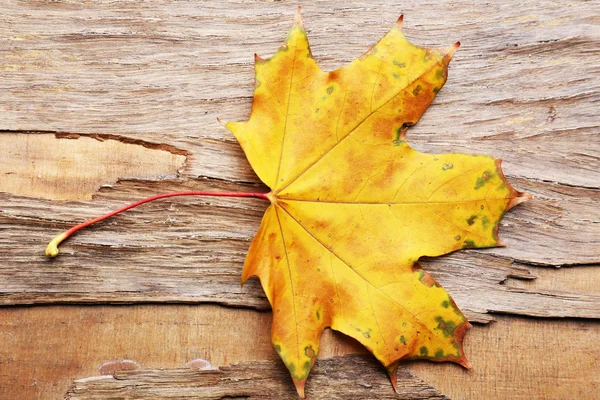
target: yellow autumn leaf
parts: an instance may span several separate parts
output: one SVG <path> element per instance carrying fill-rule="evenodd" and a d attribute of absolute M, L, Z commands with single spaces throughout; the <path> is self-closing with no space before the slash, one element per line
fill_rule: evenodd
<path fill-rule="evenodd" d="M 322 332 L 327 326 L 352 337 L 367 347 L 388 370 L 394 383 L 398 360 L 413 358 L 455 362 L 468 367 L 461 344 L 469 323 L 444 289 L 416 263 L 421 256 L 436 256 L 464 248 L 499 246 L 498 224 L 505 211 L 529 197 L 511 188 L 501 172 L 500 161 L 486 155 L 426 154 L 414 150 L 405 142 L 406 127 L 416 123 L 446 81 L 448 64 L 459 43 L 444 49 L 423 48 L 410 43 L 401 31 L 402 18 L 372 49 L 345 67 L 327 73 L 321 70 L 311 55 L 307 36 L 298 13 L 284 45 L 268 61 L 256 57 L 256 84 L 250 119 L 246 122 L 230 122 L 225 125 L 235 134 L 258 177 L 271 188 L 269 206 L 247 256 L 242 281 L 257 275 L 273 308 L 272 343 L 290 372 L 300 395 L 304 396 L 304 384 L 316 359 Z"/>

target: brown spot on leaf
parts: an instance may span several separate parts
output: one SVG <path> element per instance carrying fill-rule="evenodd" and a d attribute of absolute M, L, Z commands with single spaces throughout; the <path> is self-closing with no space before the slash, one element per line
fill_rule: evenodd
<path fill-rule="evenodd" d="M 328 73 L 328 81 L 331 82 L 339 82 L 341 78 L 340 76 L 340 72 L 339 70 L 335 70 Z"/>
<path fill-rule="evenodd" d="M 312 358 L 316 356 L 316 354 L 312 347 L 313 346 L 308 346 L 306 347 L 305 348 L 305 354 L 310 358 Z"/>
<path fill-rule="evenodd" d="M 421 276 L 419 280 L 424 284 L 429 287 L 438 286 L 440 286 L 431 275 L 426 272 L 423 271 L 423 275 Z"/>
<path fill-rule="evenodd" d="M 413 273 L 414 272 L 422 271 L 422 267 L 417 263 L 414 263 L 411 268 Z"/>
<path fill-rule="evenodd" d="M 416 263 L 415 263 L 412 268 L 413 273 L 414 272 L 419 273 L 419 278 L 418 278 L 420 282 L 429 287 L 433 287 L 434 286 L 438 287 L 441 286 L 437 282 L 430 274 L 423 270 L 421 266 Z"/>
<path fill-rule="evenodd" d="M 371 191 L 376 190 L 385 190 L 390 188 L 393 182 L 393 179 L 396 171 L 396 167 L 394 163 L 389 163 L 385 168 L 383 172 L 382 172 L 373 179 L 371 179 L 372 186 Z"/>

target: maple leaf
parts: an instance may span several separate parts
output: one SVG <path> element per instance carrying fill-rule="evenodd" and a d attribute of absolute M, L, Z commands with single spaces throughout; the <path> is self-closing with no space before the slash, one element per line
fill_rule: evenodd
<path fill-rule="evenodd" d="M 423 48 L 410 43 L 401 32 L 402 16 L 392 30 L 365 54 L 344 67 L 331 72 L 322 71 L 312 57 L 307 36 L 298 12 L 285 44 L 267 61 L 255 56 L 256 83 L 250 120 L 224 124 L 236 136 L 257 175 L 272 191 L 267 195 L 271 201 L 245 261 L 242 281 L 257 275 L 273 308 L 272 344 L 289 370 L 300 396 L 304 397 L 304 385 L 318 354 L 321 332 L 328 326 L 360 341 L 388 370 L 394 384 L 398 360 L 412 358 L 454 362 L 469 367 L 461 343 L 469 324 L 447 292 L 415 262 L 422 256 L 437 256 L 463 248 L 481 248 L 501 245 L 497 235 L 498 224 L 505 211 L 529 197 L 511 188 L 501 172 L 500 161 L 488 156 L 456 154 L 426 154 L 415 151 L 403 140 L 407 127 L 416 123 L 446 81 L 448 64 L 459 43 L 444 49 Z"/>
<path fill-rule="evenodd" d="M 324 73 L 313 60 L 299 11 L 284 46 L 268 61 L 256 56 L 256 84 L 250 121 L 225 124 L 236 136 L 259 178 L 272 189 L 270 193 L 184 191 L 151 196 L 77 225 L 51 239 L 45 253 L 52 258 L 59 255 L 58 245 L 80 230 L 151 201 L 180 196 L 254 197 L 271 201 L 245 261 L 242 282 L 257 275 L 273 308 L 272 343 L 290 372 L 300 396 L 304 397 L 304 385 L 318 354 L 321 333 L 327 326 L 349 335 L 367 347 L 387 369 L 395 389 L 398 362 L 406 357 L 453 362 L 469 367 L 461 344 L 469 323 L 445 290 L 416 263 L 420 257 L 441 255 L 458 249 L 498 246 L 497 226 L 505 211 L 532 197 L 513 189 L 503 176 L 499 159 L 480 155 L 450 154 L 426 154 L 415 151 L 405 141 L 406 129 L 418 120 L 446 81 L 448 64 L 459 43 L 444 49 L 430 49 L 412 45 L 401 32 L 402 16 L 393 29 L 365 54 L 342 69 Z"/>

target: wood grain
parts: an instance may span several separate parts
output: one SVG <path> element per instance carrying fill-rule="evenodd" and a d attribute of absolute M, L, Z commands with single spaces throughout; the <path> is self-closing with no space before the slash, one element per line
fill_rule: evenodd
<path fill-rule="evenodd" d="M 98 375 L 100 366 L 111 360 L 133 360 L 143 369 L 168 369 L 182 367 L 191 360 L 200 358 L 208 360 L 215 367 L 259 360 L 280 361 L 271 346 L 270 335 L 271 313 L 209 305 L 134 305 L 130 306 L 57 306 L 0 308 L 0 393 L 8 399 L 60 399 L 74 380 Z M 600 360 L 600 350 L 597 345 L 600 335 L 600 323 L 596 321 L 521 318 L 498 315 L 495 323 L 474 326 L 466 335 L 465 352 L 473 368 L 468 370 L 450 363 L 413 362 L 402 365 L 452 399 L 582 399 L 594 399 L 600 388 L 600 378 L 595 366 Z M 359 343 L 327 329 L 323 336 L 319 358 L 367 352 Z M 378 362 L 370 357 L 371 368 L 378 368 Z M 383 371 L 380 377 L 388 384 Z"/>
<path fill-rule="evenodd" d="M 232 399 L 264 399 L 281 400 L 298 398 L 295 388 L 288 378 L 288 371 L 277 361 L 257 361 L 238 364 L 213 370 L 193 370 L 189 368 L 166 370 L 153 370 L 123 371 L 110 376 L 92 377 L 75 381 L 65 396 L 65 400 L 104 399 L 110 398 L 161 399 L 205 399 L 209 400 Z M 405 370 L 398 370 L 397 394 L 393 391 L 384 369 L 363 356 L 345 356 L 318 361 L 312 371 L 311 384 L 307 385 L 306 392 L 307 397 L 313 399 L 367 399 L 365 398 L 414 400 L 421 399 L 448 399 L 417 377 Z"/>
<path fill-rule="evenodd" d="M 0 302 L 5 305 L 52 303 L 208 302 L 265 309 L 269 307 L 258 281 L 252 280 L 241 288 L 239 282 L 245 254 L 266 206 L 260 199 L 179 199 L 150 204 L 83 232 L 63 245 L 61 256 L 50 261 L 43 254 L 47 240 L 68 227 L 116 208 L 135 198 L 142 198 L 159 192 L 180 190 L 251 191 L 260 190 L 259 185 L 239 184 L 205 179 L 190 181 L 121 181 L 117 188 L 103 188 L 90 204 L 54 203 L 32 199 L 14 202 L 15 196 L 0 195 L 0 201 L 3 205 L 0 223 L 9 234 L 0 237 L 0 252 L 7 261 L 0 269 Z M 595 222 L 589 221 L 588 225 L 564 219 L 572 218 L 577 209 L 565 210 L 556 198 L 568 199 L 563 190 L 558 195 L 542 184 L 523 181 L 519 184 L 537 197 L 505 217 L 500 234 L 509 247 L 503 248 L 459 252 L 422 263 L 447 289 L 472 321 L 485 322 L 491 319 L 489 312 L 503 312 L 533 316 L 598 318 L 600 311 L 597 305 L 600 300 L 598 266 L 570 269 L 572 275 L 542 269 L 533 265 L 535 257 L 575 258 L 595 256 L 590 249 L 598 235 Z M 557 253 L 555 249 L 563 247 L 567 234 L 572 235 L 575 230 L 592 242 L 580 241 L 573 244 L 569 252 Z M 579 197 L 572 200 L 583 212 L 595 214 L 596 198 Z M 587 290 L 571 290 L 560 282 L 566 279 L 578 279 Z M 519 285 L 516 280 L 533 280 L 538 275 L 539 284 Z M 535 247 L 521 247 L 521 241 L 535 240 Z M 557 279 L 556 286 L 544 282 Z M 560 222 L 548 225 L 549 218 Z M 587 193 L 590 189 L 577 189 Z"/>
<path fill-rule="evenodd" d="M 2 4 L 0 56 L 0 103 L 3 152 L 15 147 L 13 141 L 52 140 L 48 135 L 30 137 L 33 132 L 56 132 L 56 145 L 34 151 L 38 167 L 63 173 L 46 173 L 45 185 L 27 187 L 4 178 L 0 203 L 0 256 L 9 261 L 0 268 L 1 304 L 75 303 L 160 301 L 173 302 L 217 302 L 230 305 L 267 308 L 266 301 L 256 281 L 240 290 L 238 278 L 243 258 L 265 207 L 260 201 L 199 199 L 168 201 L 139 210 L 92 229 L 70 241 L 58 260 L 48 261 L 41 256 L 46 241 L 61 230 L 139 198 L 166 191 L 192 189 L 233 190 L 267 190 L 252 172 L 234 138 L 214 120 L 247 118 L 252 94 L 252 53 L 272 54 L 284 37 L 294 8 L 285 3 L 250 7 L 242 2 L 200 7 L 192 1 L 147 3 L 117 0 L 108 4 L 81 2 L 10 1 Z M 326 2 L 305 7 L 303 12 L 315 56 L 327 70 L 341 65 L 367 49 L 402 11 L 406 14 L 405 32 L 421 45 L 444 45 L 450 36 L 464 43 L 451 65 L 450 80 L 420 123 L 408 132 L 412 145 L 425 151 L 487 153 L 503 157 L 507 175 L 515 186 L 534 195 L 534 200 L 512 211 L 503 221 L 500 234 L 508 247 L 478 252 L 461 252 L 426 265 L 449 289 L 472 320 L 485 322 L 487 311 L 542 316 L 598 317 L 598 290 L 570 294 L 559 287 L 543 291 L 501 286 L 510 277 L 530 279 L 538 275 L 532 265 L 552 266 L 597 265 L 600 261 L 600 230 L 598 222 L 600 203 L 597 122 L 592 105 L 598 98 L 598 31 L 593 29 L 587 2 L 565 7 L 530 4 L 511 9 L 498 6 L 482 17 L 474 3 L 464 2 L 458 12 L 451 3 L 425 4 L 400 10 L 391 5 L 357 2 L 351 11 Z M 188 154 L 187 162 L 176 179 L 150 182 L 142 178 L 158 173 L 147 166 L 107 174 L 104 168 L 93 167 L 86 182 L 118 182 L 100 189 L 90 202 L 51 202 L 33 197 L 59 198 L 79 186 L 81 167 L 67 169 L 57 148 L 66 148 L 77 147 L 80 161 L 111 160 L 112 165 L 124 165 L 149 147 L 168 151 L 176 166 L 157 158 L 152 165 L 171 174 Z M 11 177 L 16 169 L 24 180 L 36 181 L 29 157 L 11 157 L 0 172 Z M 89 136 L 125 142 L 116 152 L 112 147 L 89 146 Z M 439 20 L 426 17 L 424 10 L 441 12 Z M 89 197 L 89 189 L 81 189 L 82 197 Z M 136 180 L 122 179 L 135 174 Z"/>
<path fill-rule="evenodd" d="M 67 227 L 147 196 L 174 190 L 265 191 L 234 139 L 215 119 L 244 120 L 249 116 L 253 85 L 253 54 L 272 55 L 286 36 L 298 2 L 251 2 L 230 0 L 221 2 L 171 1 L 6 0 L 0 6 L 0 305 L 132 303 L 212 303 L 265 310 L 269 308 L 258 282 L 253 280 L 240 289 L 239 278 L 244 256 L 266 205 L 255 199 L 173 199 L 145 206 L 85 231 L 65 243 L 60 259 L 47 261 L 42 253 L 48 240 Z M 585 398 L 598 389 L 598 375 L 587 366 L 597 363 L 598 323 L 496 317 L 500 313 L 545 317 L 599 318 L 600 311 L 600 132 L 597 109 L 600 96 L 600 53 L 597 11 L 594 2 L 518 2 L 486 3 L 464 0 L 400 4 L 390 1 L 320 1 L 300 5 L 315 57 L 325 71 L 340 67 L 363 53 L 388 30 L 403 12 L 405 32 L 417 45 L 444 46 L 459 40 L 463 43 L 450 65 L 449 80 L 421 121 L 407 132 L 410 145 L 423 152 L 489 153 L 504 160 L 503 168 L 511 184 L 535 198 L 508 213 L 499 229 L 505 248 L 463 251 L 422 263 L 448 290 L 471 320 L 484 323 L 496 318 L 501 322 L 473 329 L 467 340 L 467 351 L 483 351 L 482 370 L 470 376 L 450 366 L 415 366 L 414 370 L 451 398 L 469 398 L 469 391 L 485 398 L 561 398 Z M 143 367 L 174 368 L 190 358 L 169 355 L 160 342 L 147 339 L 154 334 L 166 340 L 160 324 L 172 310 L 149 306 L 155 331 L 144 330 L 137 322 L 118 330 L 119 319 L 135 319 L 138 308 L 104 307 L 46 307 L 32 309 L 19 307 L 0 310 L 22 324 L 3 323 L 1 352 L 0 387 L 14 398 L 57 398 L 72 378 L 94 375 L 93 364 L 120 357 L 110 344 L 142 346 L 156 359 Z M 268 356 L 267 342 L 237 352 L 220 333 L 238 331 L 233 319 L 265 334 L 269 321 L 263 312 L 234 309 L 211 315 L 212 306 L 198 307 L 198 320 L 224 319 L 223 331 L 206 331 L 217 338 L 210 345 L 230 356 L 217 366 Z M 75 334 L 59 324 L 86 332 L 99 325 L 105 328 L 71 343 L 62 336 Z M 105 313 L 107 321 L 94 322 L 94 312 Z M 186 352 L 202 338 L 190 335 Z M 36 143 L 24 152 L 15 152 L 24 143 Z M 187 338 L 185 323 L 175 337 Z M 35 332 L 31 342 L 18 332 Z M 576 357 L 561 352 L 566 343 Z M 86 351 L 72 350 L 81 342 Z M 130 329 L 144 336 L 132 338 Z M 48 387 L 60 380 L 64 387 Z M 247 312 L 258 320 L 244 319 Z"/>
<path fill-rule="evenodd" d="M 234 0 L 199 5 L 192 0 L 174 2 L 161 0 L 150 3 L 120 0 L 108 3 L 82 1 L 10 1 L 3 2 L 1 18 L 0 79 L 3 129 L 117 134 L 158 143 L 167 143 L 194 154 L 185 176 L 210 176 L 225 179 L 257 182 L 231 134 L 216 123 L 216 116 L 226 120 L 244 120 L 249 115 L 253 84 L 253 54 L 272 55 L 288 33 L 296 6 L 284 1 L 252 4 Z M 430 152 L 492 153 L 504 159 L 510 176 L 598 189 L 598 142 L 594 139 L 598 126 L 594 104 L 598 101 L 598 34 L 593 3 L 532 2 L 491 4 L 483 14 L 477 1 L 422 2 L 400 6 L 393 2 L 354 1 L 347 7 L 331 0 L 304 5 L 302 11 L 316 59 L 325 70 L 335 69 L 363 53 L 390 28 L 400 14 L 405 13 L 404 31 L 420 45 L 441 46 L 460 40 L 462 44 L 452 63 L 449 80 L 432 108 L 408 134 L 412 145 Z"/>
<path fill-rule="evenodd" d="M 28 134 L 0 132 L 2 143 L 0 150 L 0 170 L 3 174 L 0 184 L 0 192 L 8 192 L 30 197 L 54 200 L 92 199 L 92 195 L 102 187 L 109 187 L 120 179 L 135 177 L 148 180 L 175 178 L 179 169 L 183 168 L 186 158 L 183 152 L 163 146 L 137 141 L 125 142 L 113 139 L 108 135 L 93 135 L 93 137 L 70 134 L 57 135 L 32 132 Z M 64 172 L 69 171 L 68 177 Z"/>

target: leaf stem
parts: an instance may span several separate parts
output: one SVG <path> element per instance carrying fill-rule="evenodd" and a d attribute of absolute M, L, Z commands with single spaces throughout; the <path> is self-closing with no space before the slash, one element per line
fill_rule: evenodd
<path fill-rule="evenodd" d="M 45 252 L 46 256 L 50 258 L 54 258 L 59 254 L 58 245 L 66 239 L 78 231 L 88 226 L 107 219 L 128 210 L 146 203 L 165 198 L 183 196 L 205 196 L 228 197 L 252 197 L 270 200 L 268 193 L 223 192 L 188 191 L 187 191 L 183 192 L 175 192 L 152 196 L 135 202 L 116 210 L 96 218 L 87 221 L 77 225 L 61 233 L 51 240 L 48 245 Z"/>

